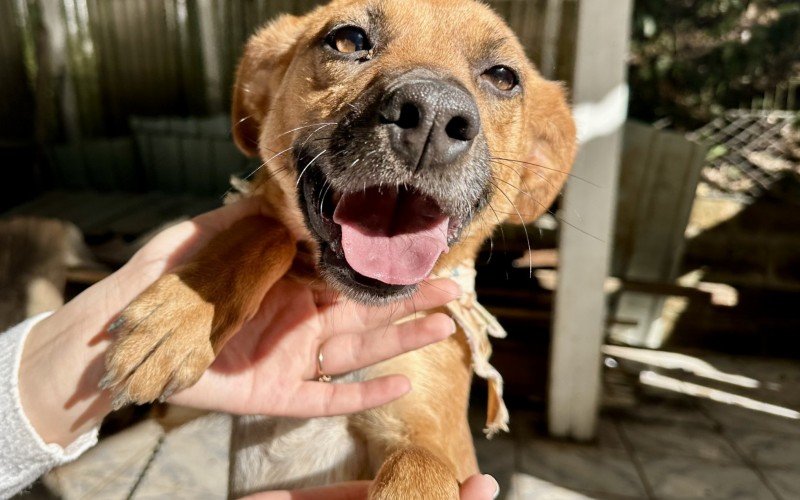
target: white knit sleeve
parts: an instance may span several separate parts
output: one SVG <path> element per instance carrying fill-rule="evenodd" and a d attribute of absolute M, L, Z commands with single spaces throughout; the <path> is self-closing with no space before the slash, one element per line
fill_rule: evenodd
<path fill-rule="evenodd" d="M 64 449 L 59 445 L 45 443 L 30 423 L 22 408 L 18 387 L 18 376 L 21 357 L 26 338 L 33 326 L 51 313 L 44 313 L 29 319 L 4 333 L 0 333 L 0 498 L 7 498 L 19 492 L 43 474 L 52 468 L 75 459 L 86 450 L 96 444 L 98 428 L 93 429 L 82 435 Z"/>

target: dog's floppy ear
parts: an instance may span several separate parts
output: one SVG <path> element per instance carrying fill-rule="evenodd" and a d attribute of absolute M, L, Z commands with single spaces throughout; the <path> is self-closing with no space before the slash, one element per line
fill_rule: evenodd
<path fill-rule="evenodd" d="M 526 137 L 528 142 L 525 148 L 525 156 L 519 159 L 527 163 L 514 165 L 522 175 L 518 193 L 515 203 L 524 223 L 532 222 L 547 210 L 561 190 L 573 163 L 577 147 L 576 130 L 564 88 L 561 84 L 544 80 L 538 75 L 530 75 L 534 80 L 526 106 L 525 121 Z"/>
<path fill-rule="evenodd" d="M 304 25 L 303 18 L 290 15 L 282 15 L 271 22 L 251 37 L 246 46 L 238 67 L 233 93 L 232 112 L 232 129 L 234 141 L 241 151 L 250 156 L 257 156 L 260 127 L 271 105 L 272 100 L 288 67 Z"/>

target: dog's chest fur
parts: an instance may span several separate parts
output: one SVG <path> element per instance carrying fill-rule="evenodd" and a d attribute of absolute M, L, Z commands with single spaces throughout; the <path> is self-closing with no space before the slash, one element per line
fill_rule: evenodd
<path fill-rule="evenodd" d="M 267 489 L 292 489 L 329 484 L 360 478 L 369 469 L 367 444 L 352 431 L 348 416 L 307 419 L 296 419 L 256 416 L 234 417 L 231 447 L 230 494 L 235 497 Z"/>

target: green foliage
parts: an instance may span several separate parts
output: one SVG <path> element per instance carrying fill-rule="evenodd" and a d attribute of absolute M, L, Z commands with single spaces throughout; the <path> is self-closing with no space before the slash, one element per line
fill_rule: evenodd
<path fill-rule="evenodd" d="M 631 116 L 648 122 L 668 118 L 676 128 L 690 129 L 705 123 L 725 109 L 739 107 L 785 86 L 793 80 L 800 80 L 800 2 L 781 0 L 636 0 L 635 6 L 630 69 L 631 94 Z"/>

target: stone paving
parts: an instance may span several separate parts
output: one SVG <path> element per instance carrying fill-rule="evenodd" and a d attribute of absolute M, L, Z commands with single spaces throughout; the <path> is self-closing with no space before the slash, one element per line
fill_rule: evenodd
<path fill-rule="evenodd" d="M 475 407 L 470 416 L 482 471 L 493 474 L 501 484 L 501 498 L 512 500 L 543 499 L 749 499 L 790 500 L 800 498 L 800 420 L 784 417 L 630 384 L 624 404 L 613 399 L 620 385 L 607 387 L 606 405 L 601 414 L 597 441 L 586 445 L 554 440 L 545 437 L 542 412 L 512 408 L 512 432 L 487 441 L 481 433 L 483 410 Z M 200 417 L 167 432 L 154 421 L 146 421 L 108 439 L 77 461 L 49 474 L 45 482 L 61 492 L 65 499 L 207 499 L 226 498 L 229 417 L 215 414 Z M 706 361 L 760 380 L 786 408 L 800 409 L 800 362 L 712 356 Z M 40 486 L 27 498 L 40 498 L 44 495 Z"/>

